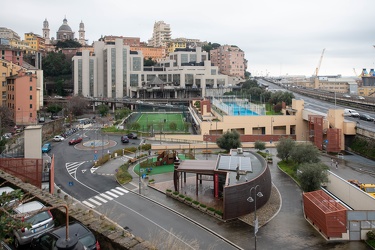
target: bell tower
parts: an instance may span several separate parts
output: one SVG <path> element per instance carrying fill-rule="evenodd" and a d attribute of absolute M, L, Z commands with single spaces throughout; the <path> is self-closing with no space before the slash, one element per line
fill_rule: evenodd
<path fill-rule="evenodd" d="M 84 46 L 85 45 L 86 45 L 85 35 L 84 24 L 81 19 L 81 22 L 79 26 L 79 43 Z"/>
<path fill-rule="evenodd" d="M 46 18 L 45 21 L 43 23 L 43 30 L 42 28 L 43 37 L 45 40 L 45 44 L 50 44 L 50 33 L 49 24 Z"/>

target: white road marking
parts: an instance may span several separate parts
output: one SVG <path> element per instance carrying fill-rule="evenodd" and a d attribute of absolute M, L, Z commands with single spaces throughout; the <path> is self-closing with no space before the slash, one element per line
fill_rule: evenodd
<path fill-rule="evenodd" d="M 101 204 L 102 203 L 98 202 L 95 200 L 91 198 L 87 200 L 89 201 L 96 204 L 96 205 L 100 206 Z"/>
<path fill-rule="evenodd" d="M 117 187 L 115 188 L 125 193 L 129 193 L 129 191 L 120 187 Z"/>
<path fill-rule="evenodd" d="M 116 198 L 120 197 L 119 196 L 110 192 L 111 191 L 106 191 L 105 193 L 112 196 Z"/>
<path fill-rule="evenodd" d="M 90 203 L 86 201 L 83 201 L 82 203 L 89 207 L 94 208 L 96 207 Z"/>

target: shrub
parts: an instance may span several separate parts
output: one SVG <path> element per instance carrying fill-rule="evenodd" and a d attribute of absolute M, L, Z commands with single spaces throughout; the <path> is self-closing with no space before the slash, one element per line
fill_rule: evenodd
<path fill-rule="evenodd" d="M 204 208 L 208 207 L 204 204 L 200 204 L 200 207 Z"/>
<path fill-rule="evenodd" d="M 189 197 L 185 197 L 185 200 L 191 202 L 192 200 L 193 199 Z"/>
<path fill-rule="evenodd" d="M 223 215 L 222 211 L 218 210 L 215 210 L 215 213 L 222 216 Z"/>
<path fill-rule="evenodd" d="M 367 235 L 367 239 L 370 240 L 375 240 L 375 230 L 370 230 L 372 231 L 368 231 L 366 235 Z"/>
<path fill-rule="evenodd" d="M 107 162 L 108 160 L 109 162 L 110 156 L 111 155 L 106 154 L 104 155 L 103 156 L 103 157 L 98 160 L 95 164 L 95 166 L 100 166 Z"/>
<path fill-rule="evenodd" d="M 182 194 L 179 194 L 180 199 L 181 198 L 185 198 L 186 197 Z"/>
<path fill-rule="evenodd" d="M 172 190 L 168 189 L 166 189 L 166 192 L 172 192 Z"/>
<path fill-rule="evenodd" d="M 208 207 L 207 210 L 214 212 L 216 210 L 212 207 Z"/>
<path fill-rule="evenodd" d="M 154 182 L 155 180 L 154 179 L 150 179 L 149 182 Z"/>
<path fill-rule="evenodd" d="M 116 177 L 118 181 L 120 184 L 124 184 L 129 183 L 132 179 L 132 177 L 128 171 L 128 164 L 123 164 L 118 170 L 116 174 Z"/>
<path fill-rule="evenodd" d="M 194 204 L 197 205 L 199 204 L 199 202 L 195 200 L 191 202 Z"/>
<path fill-rule="evenodd" d="M 180 193 L 176 191 L 173 192 L 174 195 L 178 195 Z"/>

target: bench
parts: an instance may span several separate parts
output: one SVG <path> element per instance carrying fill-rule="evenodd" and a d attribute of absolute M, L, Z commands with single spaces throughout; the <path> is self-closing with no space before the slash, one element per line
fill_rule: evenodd
<path fill-rule="evenodd" d="M 202 150 L 202 154 L 210 154 L 213 152 L 210 150 Z"/>
<path fill-rule="evenodd" d="M 133 163 L 137 161 L 137 158 L 134 158 L 130 159 L 130 162 Z"/>

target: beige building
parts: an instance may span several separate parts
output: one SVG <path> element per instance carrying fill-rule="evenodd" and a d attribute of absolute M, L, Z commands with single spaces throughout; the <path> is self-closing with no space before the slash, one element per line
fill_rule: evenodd
<path fill-rule="evenodd" d="M 22 67 L 18 65 L 13 63 L 6 60 L 0 59 L 0 76 L 1 88 L 0 86 L 1 91 L 0 102 L 0 106 L 6 106 L 7 100 L 7 82 L 6 78 L 12 75 L 15 75 L 21 68 Z"/>
<path fill-rule="evenodd" d="M 230 45 L 225 45 L 210 51 L 210 59 L 214 66 L 218 66 L 220 73 L 230 76 L 235 76 L 243 78 L 245 77 L 246 63 L 244 56 L 244 52 L 236 46 Z"/>
<path fill-rule="evenodd" d="M 153 34 L 151 39 L 149 39 L 148 44 L 149 46 L 156 47 L 167 47 L 167 45 L 171 39 L 171 32 L 170 25 L 165 23 L 164 21 L 157 21 L 159 22 L 155 22 L 153 29 Z"/>

